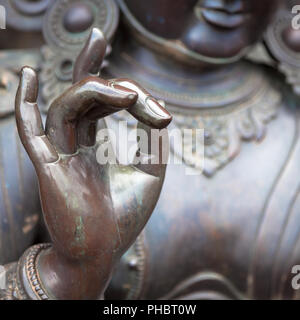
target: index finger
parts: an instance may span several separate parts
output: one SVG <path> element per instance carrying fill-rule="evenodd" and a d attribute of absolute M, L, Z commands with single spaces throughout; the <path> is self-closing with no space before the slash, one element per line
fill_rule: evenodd
<path fill-rule="evenodd" d="M 115 85 L 119 85 L 125 87 L 134 91 L 138 94 L 138 98 L 136 103 L 131 106 L 127 111 L 135 117 L 139 121 L 147 125 L 152 128 L 161 129 L 167 127 L 172 120 L 172 116 L 170 114 L 159 102 L 137 83 L 135 81 L 127 79 L 115 79 L 110 81 Z"/>

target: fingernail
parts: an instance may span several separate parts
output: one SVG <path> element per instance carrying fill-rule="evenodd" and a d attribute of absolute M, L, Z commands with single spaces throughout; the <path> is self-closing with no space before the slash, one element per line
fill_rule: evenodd
<path fill-rule="evenodd" d="M 171 117 L 170 113 L 161 106 L 155 99 L 151 97 L 147 97 L 146 99 L 146 103 L 148 107 L 149 107 L 151 111 L 161 118 L 166 119 L 171 119 Z"/>
<path fill-rule="evenodd" d="M 131 93 L 128 97 L 128 99 L 132 100 L 136 99 L 136 95 L 132 94 Z"/>
<path fill-rule="evenodd" d="M 22 74 L 22 86 L 23 92 L 25 92 L 24 100 L 30 103 L 32 103 L 36 102 L 37 98 L 38 90 L 38 86 L 36 74 L 34 70 L 28 67 L 24 67 L 21 72 Z"/>
<path fill-rule="evenodd" d="M 106 41 L 105 38 L 104 34 L 103 33 L 99 28 L 94 27 L 91 32 L 90 34 L 90 38 L 93 38 L 102 40 Z"/>
<path fill-rule="evenodd" d="M 104 35 L 101 30 L 97 28 L 93 28 L 92 32 L 91 32 L 89 41 L 89 45 L 87 49 L 91 49 L 95 52 L 97 52 L 96 58 L 98 54 L 99 56 L 100 54 L 101 58 L 102 61 L 105 55 L 107 46 L 107 42 Z"/>

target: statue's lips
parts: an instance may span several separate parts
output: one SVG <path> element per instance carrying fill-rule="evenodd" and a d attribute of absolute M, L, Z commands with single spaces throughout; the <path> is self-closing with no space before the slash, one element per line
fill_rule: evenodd
<path fill-rule="evenodd" d="M 240 13 L 233 13 L 220 10 L 213 9 L 207 8 L 202 8 L 201 10 L 201 14 L 202 16 L 205 20 L 206 21 L 211 24 L 219 27 L 231 29 L 236 28 L 244 24 L 248 16 L 248 14 L 239 12 Z"/>

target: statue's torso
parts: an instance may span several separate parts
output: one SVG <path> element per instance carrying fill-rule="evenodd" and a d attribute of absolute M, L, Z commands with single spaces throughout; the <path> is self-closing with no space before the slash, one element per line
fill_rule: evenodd
<path fill-rule="evenodd" d="M 292 266 L 299 263 L 300 255 L 298 242 L 300 229 L 299 220 L 300 205 L 299 190 L 299 159 L 300 155 L 299 132 L 299 117 L 285 106 L 281 106 L 278 118 L 268 125 L 268 132 L 265 139 L 258 144 L 251 142 L 243 144 L 240 154 L 211 178 L 203 176 L 187 176 L 184 166 L 169 166 L 163 190 L 158 205 L 145 230 L 146 246 L 148 254 L 146 279 L 150 279 L 146 286 L 147 297 L 155 298 L 163 296 L 174 297 L 194 293 L 204 297 L 214 292 L 230 298 L 251 297 L 255 298 L 286 297 L 292 298 L 294 292 L 291 286 L 290 278 Z"/>
<path fill-rule="evenodd" d="M 300 169 L 299 112 L 296 108 L 297 99 L 279 78 L 278 74 L 260 67 L 250 65 L 250 70 L 263 74 L 262 78 L 267 82 L 265 95 L 247 106 L 243 104 L 233 112 L 231 107 L 226 107 L 223 112 L 208 111 L 208 113 L 193 111 L 193 117 L 183 109 L 168 109 L 173 114 L 175 126 L 188 128 L 194 120 L 204 118 L 204 129 L 212 132 L 215 140 L 214 144 L 205 146 L 208 150 L 203 174 L 187 175 L 187 169 L 191 166 L 169 164 L 161 196 L 154 212 L 143 233 L 135 245 L 123 258 L 119 268 L 115 274 L 107 296 L 114 297 L 121 292 L 123 297 L 134 298 L 194 298 L 199 299 L 222 298 L 294 298 L 297 293 L 291 286 L 292 267 L 298 263 L 300 258 L 299 234 L 300 228 L 298 216 L 300 211 L 299 184 Z M 142 67 L 133 63 L 127 69 L 129 77 L 134 77 L 155 95 L 155 90 L 151 86 L 147 88 L 147 83 L 153 76 L 145 75 Z M 118 70 L 124 76 L 125 64 L 114 59 L 110 70 Z M 140 69 L 140 74 L 134 74 L 134 68 Z M 222 141 L 225 135 L 227 142 L 225 148 Z M 128 53 L 121 52 L 121 61 Z M 156 98 L 161 98 L 160 91 Z M 157 75 L 157 83 L 161 79 Z M 258 84 L 254 81 L 253 86 Z"/>

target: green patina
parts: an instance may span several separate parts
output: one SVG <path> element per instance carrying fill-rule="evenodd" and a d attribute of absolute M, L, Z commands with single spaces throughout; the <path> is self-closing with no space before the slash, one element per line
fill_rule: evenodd
<path fill-rule="evenodd" d="M 75 218 L 76 227 L 74 235 L 75 235 L 75 241 L 74 245 L 76 246 L 80 245 L 79 246 L 83 247 L 85 243 L 85 239 L 84 228 L 83 221 L 81 216 Z M 79 253 L 82 255 L 86 254 L 85 253 L 84 249 Z"/>

